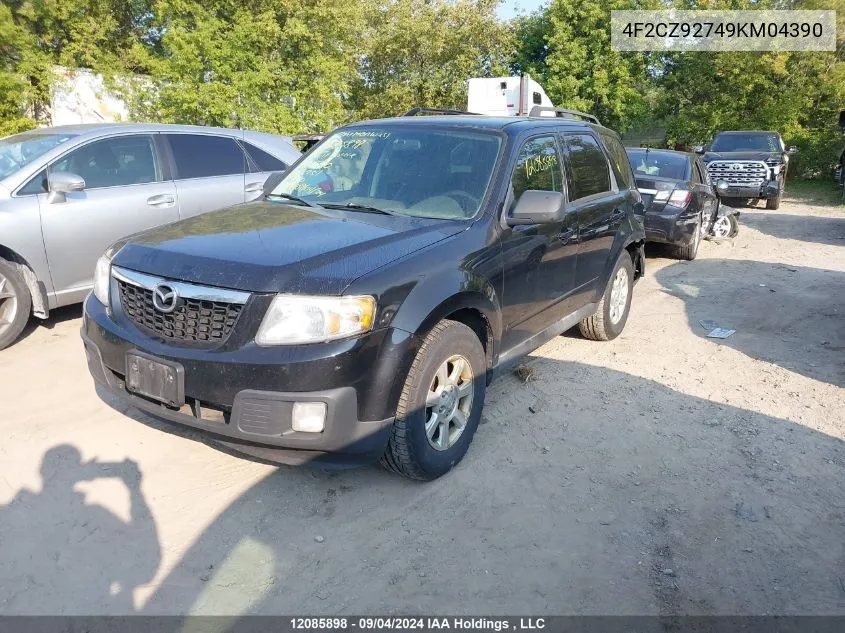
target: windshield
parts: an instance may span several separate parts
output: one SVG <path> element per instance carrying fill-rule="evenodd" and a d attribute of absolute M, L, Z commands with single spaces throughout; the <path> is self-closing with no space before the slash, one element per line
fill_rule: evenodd
<path fill-rule="evenodd" d="M 32 162 L 45 153 L 74 136 L 70 134 L 48 134 L 36 132 L 27 132 L 0 139 L 0 180 L 5 178 Z"/>
<path fill-rule="evenodd" d="M 679 180 L 687 180 L 688 160 L 686 156 L 652 151 L 647 152 L 643 150 L 628 150 L 629 159 L 636 175 L 644 175 L 661 177 Z"/>
<path fill-rule="evenodd" d="M 331 208 L 348 206 L 363 211 L 383 211 L 412 216 L 455 219 L 469 218 L 477 213 L 488 187 L 501 143 L 497 134 L 453 129 L 390 126 L 383 128 L 348 129 L 337 131 L 328 137 L 283 178 L 271 195 L 290 196 Z"/>
<path fill-rule="evenodd" d="M 776 153 L 780 152 L 780 145 L 778 138 L 775 134 L 730 134 L 718 135 L 714 140 L 709 151 L 718 152 L 754 151 Z"/>

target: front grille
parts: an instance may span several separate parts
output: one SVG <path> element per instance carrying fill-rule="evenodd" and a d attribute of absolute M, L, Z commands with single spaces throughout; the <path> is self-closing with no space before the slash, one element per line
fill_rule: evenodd
<path fill-rule="evenodd" d="M 243 308 L 240 304 L 190 298 L 179 298 L 175 310 L 166 314 L 159 311 L 153 306 L 153 291 L 149 289 L 129 283 L 121 279 L 117 279 L 121 305 L 124 313 L 137 325 L 166 339 L 189 343 L 222 343 L 226 341 L 236 323 Z"/>
<path fill-rule="evenodd" d="M 721 179 L 731 185 L 746 187 L 758 186 L 767 180 L 768 168 L 765 162 L 759 161 L 712 161 L 707 168 L 711 182 L 716 183 Z"/>

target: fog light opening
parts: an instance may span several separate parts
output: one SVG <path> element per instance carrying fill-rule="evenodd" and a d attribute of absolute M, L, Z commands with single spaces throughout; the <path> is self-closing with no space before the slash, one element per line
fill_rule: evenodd
<path fill-rule="evenodd" d="M 319 433 L 324 430 L 327 411 L 327 405 L 323 402 L 295 402 L 293 406 L 292 419 L 292 429 L 298 432 L 315 433 Z"/>

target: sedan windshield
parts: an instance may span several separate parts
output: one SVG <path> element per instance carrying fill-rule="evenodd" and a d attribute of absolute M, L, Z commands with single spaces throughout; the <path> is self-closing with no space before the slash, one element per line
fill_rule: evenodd
<path fill-rule="evenodd" d="M 35 160 L 48 151 L 73 137 L 73 134 L 54 134 L 35 132 L 27 132 L 0 139 L 0 181 Z"/>
<path fill-rule="evenodd" d="M 687 180 L 689 161 L 685 155 L 655 151 L 635 150 L 628 150 L 629 159 L 636 176 L 643 175 L 654 176 L 678 180 Z"/>
<path fill-rule="evenodd" d="M 774 134 L 723 134 L 717 136 L 710 147 L 710 151 L 717 152 L 733 152 L 746 151 L 769 152 L 776 153 L 780 151 L 778 137 Z"/>
<path fill-rule="evenodd" d="M 435 218 L 462 219 L 474 216 L 478 211 L 489 185 L 501 143 L 498 134 L 456 129 L 406 127 L 391 126 L 383 128 L 372 127 L 340 130 L 329 136 L 284 177 L 272 194 L 301 203 L 318 204 L 327 208 L 342 208 L 361 213 L 383 213 Z"/>

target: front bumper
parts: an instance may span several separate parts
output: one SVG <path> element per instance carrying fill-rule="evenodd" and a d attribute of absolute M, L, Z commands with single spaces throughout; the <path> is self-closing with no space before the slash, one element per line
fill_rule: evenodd
<path fill-rule="evenodd" d="M 667 205 L 662 212 L 646 212 L 644 220 L 644 225 L 647 241 L 671 244 L 680 246 L 691 244 L 696 234 L 698 223 L 697 215 L 683 216 L 681 210 Z"/>
<path fill-rule="evenodd" d="M 754 186 L 748 186 L 728 185 L 727 189 L 718 191 L 720 197 L 753 198 L 760 199 L 777 197 L 780 193 L 780 183 L 776 180 L 770 180 Z"/>
<path fill-rule="evenodd" d="M 355 465 L 375 461 L 385 450 L 402 380 L 418 347 L 415 337 L 396 329 L 379 330 L 360 338 L 320 345 L 262 348 L 251 343 L 236 349 L 200 349 L 178 346 L 152 338 L 132 325 L 110 317 L 99 301 L 90 295 L 85 304 L 81 333 L 92 377 L 101 388 L 132 406 L 166 422 L 176 424 L 169 430 L 193 438 L 199 433 L 206 440 L 267 461 L 290 464 Z M 135 350 L 183 366 L 186 405 L 177 410 L 127 391 L 124 381 L 126 373 L 126 353 Z M 293 402 L 325 402 L 328 408 L 323 433 L 303 433 L 291 429 Z"/>

